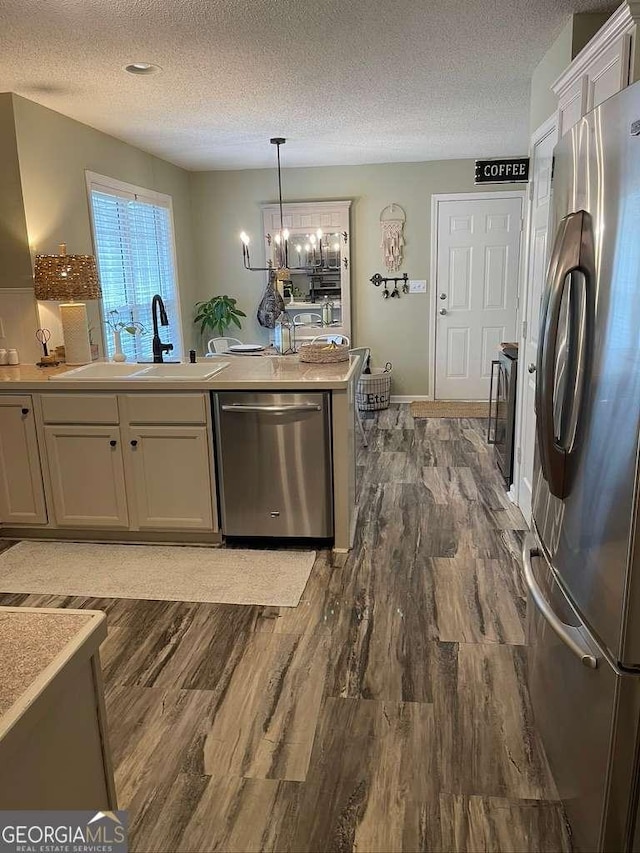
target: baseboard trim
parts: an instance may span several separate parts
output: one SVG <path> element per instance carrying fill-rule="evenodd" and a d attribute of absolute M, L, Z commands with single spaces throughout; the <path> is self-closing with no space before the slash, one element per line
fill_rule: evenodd
<path fill-rule="evenodd" d="M 178 532 L 162 531 L 119 531 L 75 529 L 44 527 L 12 527 L 5 525 L 0 532 L 0 541 L 5 539 L 34 541 L 41 540 L 88 542 L 100 544 L 111 543 L 128 544 L 156 544 L 202 546 L 220 545 L 223 541 L 221 532 L 191 531 Z"/>
<path fill-rule="evenodd" d="M 390 402 L 395 403 L 409 403 L 415 401 L 433 401 L 433 395 L 391 395 Z"/>

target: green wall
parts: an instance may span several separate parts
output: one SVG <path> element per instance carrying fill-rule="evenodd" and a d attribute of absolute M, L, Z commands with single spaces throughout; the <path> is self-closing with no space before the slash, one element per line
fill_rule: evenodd
<path fill-rule="evenodd" d="M 0 259 L 0 288 L 29 287 L 33 285 L 32 273 L 18 161 L 13 103 L 11 93 L 0 94 Z"/>
<path fill-rule="evenodd" d="M 284 169 L 283 174 L 283 194 L 286 201 L 314 201 L 351 198 L 351 262 L 352 332 L 355 346 L 371 346 L 374 363 L 383 364 L 388 360 L 394 364 L 394 395 L 427 395 L 432 387 L 429 372 L 429 322 L 432 287 L 430 280 L 431 196 L 435 193 L 470 192 L 487 189 L 473 185 L 474 164 L 472 160 L 449 160 L 418 163 Z M 244 340 L 266 339 L 268 333 L 257 324 L 254 313 L 265 285 L 265 274 L 243 270 L 239 234 L 243 229 L 253 237 L 252 261 L 261 260 L 261 203 L 276 201 L 277 182 L 275 169 L 264 170 L 220 171 L 191 173 L 195 252 L 199 271 L 199 292 L 202 299 L 221 293 L 235 296 L 248 315 L 241 336 Z M 413 279 L 428 279 L 428 294 L 409 294 L 397 300 L 383 300 L 380 289 L 372 286 L 368 280 L 376 272 L 384 273 L 380 243 L 379 213 L 391 201 L 400 204 L 406 212 L 404 271 Z M 519 189 L 518 184 L 497 189 Z"/>
<path fill-rule="evenodd" d="M 92 253 L 90 222 L 85 176 L 85 169 L 142 187 L 171 195 L 173 202 L 177 263 L 183 309 L 184 344 L 187 350 L 191 346 L 193 330 L 188 307 L 195 297 L 197 277 L 194 262 L 188 173 L 184 170 L 108 135 L 23 98 L 13 95 L 16 139 L 28 240 L 33 253 L 56 253 L 60 242 L 66 242 L 71 253 Z M 91 313 L 91 323 L 96 324 L 95 304 Z"/>

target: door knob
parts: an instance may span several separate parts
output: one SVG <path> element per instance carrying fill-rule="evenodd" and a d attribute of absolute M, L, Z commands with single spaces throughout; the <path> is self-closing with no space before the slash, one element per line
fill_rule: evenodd
<path fill-rule="evenodd" d="M 447 310 L 445 308 L 441 308 L 439 311 L 440 316 L 441 315 L 445 315 L 447 314 Z"/>
<path fill-rule="evenodd" d="M 447 298 L 447 294 L 443 292 L 439 296 L 440 300 L 444 300 Z"/>
<path fill-rule="evenodd" d="M 527 368 L 529 373 L 531 374 L 535 373 L 536 369 L 536 365 L 534 363 L 530 363 Z"/>

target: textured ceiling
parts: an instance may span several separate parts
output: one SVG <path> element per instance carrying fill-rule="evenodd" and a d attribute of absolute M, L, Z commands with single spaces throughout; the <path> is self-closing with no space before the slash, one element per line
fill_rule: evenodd
<path fill-rule="evenodd" d="M 283 150 L 283 166 L 395 162 L 524 153 L 527 147 L 530 74 L 571 12 L 597 10 L 605 0 L 284 0 L 0 0 L 0 91 L 13 91 L 190 169 L 252 168 L 273 165 L 274 153 L 268 137 L 283 134 L 290 142 Z M 163 66 L 160 74 L 144 77 L 124 73 L 123 66 L 138 60 Z"/>

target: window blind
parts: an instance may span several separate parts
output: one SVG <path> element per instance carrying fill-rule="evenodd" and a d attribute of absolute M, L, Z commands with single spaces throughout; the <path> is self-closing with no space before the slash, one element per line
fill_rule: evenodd
<path fill-rule="evenodd" d="M 131 335 L 125 331 L 121 332 L 122 348 L 130 361 L 151 360 L 153 328 L 151 306 L 153 295 L 159 293 L 165 304 L 169 321 L 169 327 L 159 327 L 161 341 L 174 343 L 174 350 L 167 358 L 182 358 L 181 328 L 173 252 L 173 239 L 171 209 L 167 206 L 143 199 L 135 193 L 92 187 L 90 193 L 94 231 L 95 248 L 102 291 L 102 310 L 105 352 L 111 358 L 115 350 L 112 331 L 107 322 L 110 312 L 117 311 L 116 320 L 141 323 L 146 331 L 141 335 Z"/>

